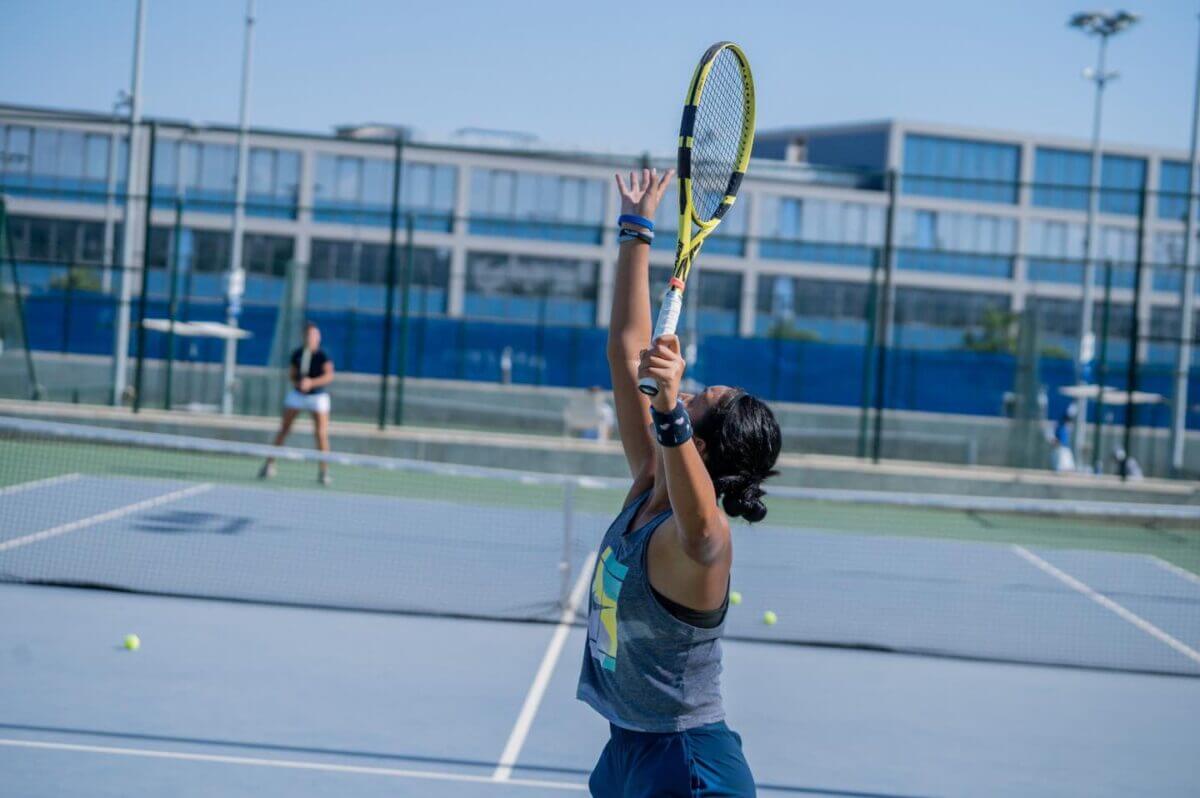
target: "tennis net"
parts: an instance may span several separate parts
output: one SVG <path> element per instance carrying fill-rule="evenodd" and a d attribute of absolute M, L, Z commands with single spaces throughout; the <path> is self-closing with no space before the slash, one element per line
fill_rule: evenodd
<path fill-rule="evenodd" d="M 151 594 L 340 609 L 557 623 L 570 606 L 579 624 L 587 607 L 570 604 L 585 591 L 596 546 L 628 489 L 623 481 L 497 470 L 302 450 L 15 418 L 0 418 L 0 582 L 109 589 Z M 737 639 L 1039 664 L 1200 676 L 1200 507 L 995 499 L 776 488 L 768 498 L 769 518 L 752 528 L 735 522 L 733 588 L 742 599 L 728 611 L 728 636 Z M 274 479 L 257 476 L 268 456 L 277 458 Z M 329 464 L 332 486 L 316 481 L 321 462 Z M 768 609 L 779 618 L 772 626 L 762 622 Z"/>

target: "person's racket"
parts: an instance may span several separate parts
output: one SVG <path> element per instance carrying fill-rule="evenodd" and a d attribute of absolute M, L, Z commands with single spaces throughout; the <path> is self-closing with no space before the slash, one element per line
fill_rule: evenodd
<path fill-rule="evenodd" d="M 691 267 L 707 237 L 715 230 L 734 203 L 750 159 L 755 127 L 755 106 L 753 80 L 745 54 L 736 44 L 721 42 L 710 47 L 703 56 L 692 77 L 682 115 L 677 164 L 680 208 L 675 266 L 660 308 L 652 340 L 675 332 L 682 307 L 682 296 Z M 657 395 L 658 389 L 653 379 L 645 378 L 639 381 L 639 391 L 650 396 Z"/>
<path fill-rule="evenodd" d="M 299 376 L 301 380 L 309 377 L 309 372 L 311 364 L 312 351 L 306 346 L 302 349 L 299 366 Z"/>

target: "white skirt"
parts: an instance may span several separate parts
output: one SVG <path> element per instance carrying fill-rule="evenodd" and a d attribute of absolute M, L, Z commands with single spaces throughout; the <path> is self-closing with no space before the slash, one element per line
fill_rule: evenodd
<path fill-rule="evenodd" d="M 305 394 L 293 388 L 287 394 L 284 401 L 285 408 L 300 411 L 307 411 L 312 413 L 329 414 L 330 410 L 330 398 L 329 393 Z"/>

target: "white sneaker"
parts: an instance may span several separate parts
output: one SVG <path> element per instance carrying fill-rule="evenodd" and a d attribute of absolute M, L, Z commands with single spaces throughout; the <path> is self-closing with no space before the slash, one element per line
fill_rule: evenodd
<path fill-rule="evenodd" d="M 318 481 L 321 485 L 326 486 L 330 486 L 332 483 L 332 479 L 328 471 L 320 471 L 318 477 Z"/>
<path fill-rule="evenodd" d="M 277 470 L 275 464 L 272 462 L 265 462 L 258 474 L 258 478 L 265 480 L 274 478 L 277 474 Z"/>

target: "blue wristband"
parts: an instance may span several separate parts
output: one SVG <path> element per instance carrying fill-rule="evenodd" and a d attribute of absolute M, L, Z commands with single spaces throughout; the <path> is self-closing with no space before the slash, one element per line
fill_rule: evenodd
<path fill-rule="evenodd" d="M 678 447 L 693 437 L 693 430 L 689 415 L 682 400 L 678 400 L 674 409 L 669 413 L 664 413 L 651 406 L 650 411 L 656 436 L 661 446 L 668 447 Z"/>
<path fill-rule="evenodd" d="M 632 214 L 623 214 L 618 217 L 618 225 L 627 223 L 634 224 L 644 227 L 649 231 L 654 231 L 654 221 L 641 216 Z"/>

